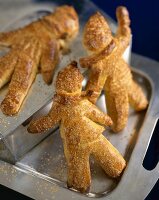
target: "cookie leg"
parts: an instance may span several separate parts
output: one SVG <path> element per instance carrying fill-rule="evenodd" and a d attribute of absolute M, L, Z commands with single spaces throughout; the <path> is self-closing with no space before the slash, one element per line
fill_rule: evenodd
<path fill-rule="evenodd" d="M 126 91 L 121 89 L 122 88 L 120 88 L 118 89 L 117 87 L 116 92 L 114 92 L 110 89 L 105 91 L 106 100 L 107 112 L 108 114 L 111 118 L 113 122 L 112 130 L 115 132 L 118 132 L 125 128 L 128 119 L 129 105 L 128 96 Z"/>
<path fill-rule="evenodd" d="M 2 57 L 0 57 L 0 88 L 2 88 L 5 84 L 9 82 L 11 78 L 14 71 L 15 65 L 16 67 L 17 60 L 16 55 L 17 57 L 16 51 L 12 51 L 14 50 L 10 51 L 11 52 Z"/>
<path fill-rule="evenodd" d="M 65 148 L 65 154 L 67 162 L 68 170 L 68 178 L 67 183 L 68 187 L 71 187 L 80 191 L 81 192 L 87 192 L 89 189 L 91 182 L 90 170 L 89 159 L 89 155 L 88 153 L 74 147 L 75 148 L 72 148 L 71 152 L 68 153 L 68 149 Z"/>
<path fill-rule="evenodd" d="M 136 111 L 140 111 L 146 109 L 148 104 L 148 102 L 145 95 L 144 94 L 141 88 L 138 84 L 133 81 L 132 83 L 132 87 L 130 91 L 129 92 L 128 97 L 129 95 L 129 101 L 131 105 Z"/>
<path fill-rule="evenodd" d="M 40 63 L 41 61 L 41 71 L 44 81 L 48 84 L 50 84 L 51 83 L 53 78 L 54 70 L 59 60 L 59 47 L 58 43 L 54 40 L 47 42 L 46 44 L 43 48 L 41 60 Z"/>
<path fill-rule="evenodd" d="M 95 144 L 94 142 L 94 147 L 92 151 L 92 153 L 95 159 L 100 165 L 106 173 L 107 174 L 112 177 L 118 177 L 121 173 L 125 167 L 126 166 L 126 162 L 122 156 L 114 146 L 102 135 L 101 135 L 99 139 Z"/>

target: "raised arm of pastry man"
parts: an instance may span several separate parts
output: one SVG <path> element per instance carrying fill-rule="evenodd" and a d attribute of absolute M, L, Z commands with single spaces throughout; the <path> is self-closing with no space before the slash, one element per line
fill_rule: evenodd
<path fill-rule="evenodd" d="M 117 33 L 116 31 L 116 36 L 114 36 L 118 39 L 119 43 L 118 50 L 122 56 L 122 54 L 123 54 L 125 50 L 128 46 L 130 42 L 131 36 L 130 22 L 129 13 L 126 7 L 121 6 L 117 8 L 116 13 L 118 24 Z"/>

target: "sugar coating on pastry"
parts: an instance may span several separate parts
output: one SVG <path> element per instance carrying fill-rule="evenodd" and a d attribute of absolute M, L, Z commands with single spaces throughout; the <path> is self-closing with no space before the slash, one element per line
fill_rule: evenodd
<path fill-rule="evenodd" d="M 10 52 L 6 55 L 0 58 L 0 88 L 10 81 L 9 88 L 8 92 L 5 98 L 1 104 L 1 108 L 3 113 L 10 116 L 16 114 L 19 110 L 32 84 L 36 77 L 39 68 L 44 80 L 46 84 L 51 84 L 53 77 L 55 68 L 59 61 L 61 52 L 63 52 L 66 47 L 71 40 L 77 35 L 79 27 L 78 16 L 76 12 L 73 7 L 64 5 L 56 8 L 54 12 L 36 21 L 31 23 L 25 27 L 17 29 L 17 30 L 4 33 L 0 33 L 0 46 L 6 46 L 10 48 Z"/>
<path fill-rule="evenodd" d="M 91 16 L 91 17 L 88 21 L 86 25 L 85 26 L 83 36 L 83 43 L 86 47 L 88 50 L 93 51 L 99 51 L 106 47 L 108 45 L 112 38 L 111 33 L 111 31 L 104 17 L 98 12 Z"/>
<path fill-rule="evenodd" d="M 114 132 L 118 132 L 125 128 L 128 118 L 129 108 L 129 104 L 137 111 L 145 110 L 148 105 L 148 101 L 141 88 L 133 79 L 131 71 L 129 65 L 123 60 L 122 56 L 129 44 L 131 39 L 131 34 L 129 13 L 125 7 L 121 6 L 117 8 L 116 12 L 118 23 L 118 27 L 115 36 L 112 36 L 110 29 L 106 21 L 102 15 L 97 12 L 96 14 L 92 15 L 86 24 L 84 29 L 83 42 L 85 48 L 89 51 L 91 51 L 91 55 L 80 59 L 81 66 L 85 68 L 89 68 L 89 78 L 88 82 L 86 86 L 86 93 L 89 100 L 94 103 L 96 102 L 103 89 L 106 97 L 106 103 L 108 115 L 110 116 L 113 121 L 112 129 Z M 92 48 L 92 41 L 94 37 L 95 44 L 99 44 L 98 48 Z M 105 38 L 104 40 L 100 38 Z"/>
<path fill-rule="evenodd" d="M 101 111 L 85 97 L 82 97 L 82 83 L 83 77 L 78 68 L 77 67 L 77 63 L 74 61 L 71 63 L 58 74 L 56 82 L 56 93 L 53 100 L 53 104 L 51 109 L 48 115 L 40 117 L 40 118 L 32 121 L 28 127 L 28 131 L 32 133 L 39 133 L 53 127 L 58 123 L 60 127 L 60 133 L 63 143 L 64 147 L 64 151 L 67 163 L 67 183 L 68 187 L 72 187 L 82 192 L 86 192 L 89 190 L 91 183 L 91 177 L 89 159 L 91 154 L 94 158 L 108 175 L 115 178 L 115 177 L 119 177 L 126 165 L 125 160 L 115 147 L 103 136 L 104 126 L 111 126 L 112 122 L 111 118 L 106 114 Z"/>

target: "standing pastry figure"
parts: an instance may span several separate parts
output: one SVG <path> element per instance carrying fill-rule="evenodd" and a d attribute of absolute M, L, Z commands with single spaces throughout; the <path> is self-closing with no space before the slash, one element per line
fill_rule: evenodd
<path fill-rule="evenodd" d="M 129 103 L 136 111 L 140 111 L 147 108 L 148 102 L 142 90 L 138 84 L 134 81 L 129 66 L 122 57 L 123 54 L 130 42 L 131 36 L 129 13 L 125 7 L 118 7 L 116 12 L 118 23 L 118 27 L 116 35 L 113 37 L 110 29 L 104 17 L 98 12 L 92 16 L 91 16 L 86 25 L 84 30 L 83 43 L 87 50 L 91 52 L 91 55 L 85 58 L 80 58 L 80 63 L 82 67 L 90 69 L 89 80 L 86 87 L 87 95 L 91 102 L 95 103 L 101 92 L 104 88 L 106 99 L 107 111 L 113 122 L 112 130 L 115 132 L 121 131 L 126 125 L 128 118 L 129 107 Z"/>
<path fill-rule="evenodd" d="M 19 110 L 23 101 L 27 94 L 36 76 L 39 65 L 44 81 L 49 85 L 52 81 L 54 70 L 59 60 L 60 49 L 61 50 L 65 47 L 69 40 L 71 40 L 75 37 L 78 32 L 79 26 L 78 20 L 78 16 L 76 12 L 73 7 L 69 6 L 63 6 L 56 8 L 54 12 L 49 15 L 43 17 L 37 21 L 17 30 L 4 33 L 0 33 L 0 46 L 5 46 L 11 48 L 10 52 L 6 55 L 0 58 L 0 89 L 7 83 L 11 80 L 8 92 L 4 100 L 2 101 L 1 108 L 4 114 L 11 115 L 16 114 Z"/>
<path fill-rule="evenodd" d="M 89 161 L 90 154 L 94 156 L 94 157 L 108 175 L 112 177 L 116 177 L 120 175 L 126 165 L 126 163 L 124 159 L 121 155 L 115 148 L 102 134 L 105 129 L 102 125 L 109 126 L 113 124 L 109 116 L 100 111 L 97 107 L 85 98 L 81 97 L 82 83 L 83 77 L 78 68 L 77 67 L 77 63 L 74 61 L 58 74 L 56 82 L 56 92 L 51 110 L 48 115 L 42 117 L 34 121 L 32 121 L 27 130 L 32 133 L 39 133 L 51 128 L 60 122 L 60 129 L 61 137 L 63 141 L 65 157 L 66 157 L 68 169 L 68 180 L 67 178 L 68 187 L 72 187 L 82 192 L 85 192 L 89 189 L 91 182 L 90 168 Z"/>

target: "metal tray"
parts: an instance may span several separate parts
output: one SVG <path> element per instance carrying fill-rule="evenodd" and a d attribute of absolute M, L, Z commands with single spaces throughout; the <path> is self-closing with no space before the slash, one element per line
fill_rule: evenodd
<path fill-rule="evenodd" d="M 33 114 L 38 116 L 47 112 L 51 104 L 50 103 L 39 111 L 38 110 L 45 105 L 53 95 L 53 87 L 50 85 L 50 95 L 46 95 L 47 101 L 43 101 L 36 109 L 30 110 L 25 118 L 22 111 L 17 121 L 11 121 L 15 126 L 8 129 L 1 129 L 0 158 L 0 183 L 6 186 L 22 193 L 34 199 L 88 199 L 91 197 L 106 199 L 120 199 L 125 200 L 130 199 L 144 199 L 151 189 L 159 177 L 159 164 L 151 171 L 147 171 L 142 164 L 159 114 L 159 105 L 158 98 L 159 92 L 157 80 L 159 76 L 158 63 L 149 59 L 133 54 L 132 59 L 133 73 L 135 78 L 143 88 L 150 101 L 149 107 L 146 113 L 144 112 L 136 114 L 131 109 L 128 124 L 124 131 L 118 134 L 114 134 L 107 130 L 104 134 L 111 142 L 124 156 L 128 163 L 126 168 L 121 178 L 117 180 L 108 178 L 103 172 L 101 168 L 91 158 L 92 183 L 90 193 L 84 195 L 66 188 L 66 165 L 61 141 L 58 128 L 51 130 L 45 134 L 38 135 L 29 135 L 26 130 L 28 122 Z M 29 18 L 33 20 L 32 13 L 37 13 L 38 16 L 50 10 L 53 6 L 66 3 L 71 3 L 71 1 L 62 1 L 46 3 L 42 3 L 42 1 L 30 1 L 18 0 L 14 1 L 14 6 L 12 1 L 8 0 L 4 2 L 0 1 L 0 10 L 1 20 L 4 24 L 12 18 L 17 10 L 19 11 L 17 19 L 23 16 L 32 16 Z M 88 1 L 72 1 L 80 16 L 80 23 L 82 27 L 89 16 L 97 10 L 98 8 Z M 70 60 L 80 57 L 85 54 L 81 45 L 81 29 L 79 36 L 71 47 L 72 53 L 62 60 L 56 73 Z M 104 98 L 102 94 L 97 105 L 105 112 Z M 26 100 L 24 110 L 29 101 L 33 104 L 33 98 L 31 93 Z M 115 23 L 110 19 L 112 29 L 115 30 Z M 8 15 L 3 11 L 7 9 Z M 7 17 L 5 22 L 4 14 Z M 44 91 L 46 89 L 42 87 Z M 37 110 L 38 112 L 34 114 Z"/>
<path fill-rule="evenodd" d="M 26 121 L 33 116 L 33 114 L 43 107 L 45 107 L 51 100 L 53 96 L 54 90 L 54 82 L 50 86 L 46 85 L 42 79 L 41 74 L 38 74 L 35 81 L 32 86 L 18 114 L 12 117 L 6 116 L 0 111 L 0 145 L 2 149 L 6 147 L 6 151 L 0 152 L 0 158 L 9 161 L 13 163 L 21 157 L 26 152 L 32 148 L 38 143 L 46 136 L 29 137 L 23 127 Z M 64 67 L 72 60 L 77 59 L 85 55 L 86 55 L 83 47 L 81 42 L 82 40 L 82 35 L 83 27 L 87 20 L 89 16 L 97 10 L 90 2 L 84 1 L 80 2 L 76 1 L 58 1 L 43 3 L 40 1 L 35 2 L 33 1 L 21 1 L 15 0 L 14 4 L 9 0 L 5 1 L 6 2 L 0 1 L 0 17 L 1 15 L 0 23 L 2 28 L 1 31 L 5 31 L 12 30 L 22 27 L 31 22 L 36 20 L 41 17 L 51 12 L 57 6 L 61 4 L 69 4 L 73 5 L 76 9 L 79 15 L 80 23 L 80 30 L 78 36 L 72 43 L 70 47 L 70 51 L 68 55 L 63 56 L 60 62 L 55 71 L 54 80 L 55 80 L 57 74 L 60 69 Z M 0 103 L 5 95 L 9 86 L 7 84 L 0 92 Z M 113 21 L 110 17 L 106 16 L 108 20 L 113 32 L 115 31 L 115 26 Z M 131 44 L 130 47 L 126 50 L 124 55 L 125 59 L 130 60 L 130 54 Z M 19 12 L 16 17 L 12 17 L 13 14 L 17 13 L 17 8 Z M 5 53 L 4 48 L 0 52 L 0 56 Z M 90 11 L 87 6 L 91 7 Z M 80 71 L 84 72 L 85 68 Z M 20 147 L 21 151 L 18 151 Z M 18 129 L 15 131 L 16 127 Z M 23 134 L 20 133 L 23 132 Z"/>
<path fill-rule="evenodd" d="M 28 151 L 41 141 L 47 135 L 36 136 L 32 136 L 28 135 L 26 129 L 24 128 L 36 112 L 40 109 L 46 106 L 51 100 L 54 94 L 54 82 L 50 86 L 46 85 L 42 79 L 41 74 L 38 74 L 35 81 L 32 86 L 30 91 L 25 100 L 19 113 L 15 116 L 10 117 L 5 115 L 0 111 L 0 143 L 1 149 L 4 149 L 4 151 L 0 153 L 0 158 L 4 160 L 9 162 L 14 163 Z M 6 4 L 0 1 L 1 5 L 0 9 L 2 9 L 2 25 L 5 24 L 4 31 L 13 30 L 17 28 L 22 27 L 31 22 L 36 20 L 42 16 L 47 14 L 54 10 L 57 5 L 60 5 L 56 1 L 49 3 L 42 3 L 31 1 L 27 4 L 25 0 L 23 3 L 25 3 L 25 8 L 21 1 L 17 1 L 14 5 L 8 0 Z M 92 7 L 90 3 L 84 1 L 80 3 L 74 2 L 74 5 L 79 15 L 80 23 L 80 30 L 77 38 L 73 42 L 70 47 L 70 52 L 66 55 L 62 57 L 59 64 L 55 70 L 54 81 L 55 79 L 58 72 L 61 68 L 65 66 L 72 60 L 77 59 L 84 55 L 86 55 L 83 47 L 81 42 L 82 40 L 83 24 L 84 26 L 89 16 L 97 10 L 97 7 Z M 21 11 L 23 10 L 23 14 L 21 13 L 13 19 L 8 22 L 7 16 L 12 14 L 12 13 L 16 12 L 17 7 L 21 7 L 22 5 Z M 0 92 L 0 102 L 3 99 L 7 91 L 8 85 L 6 85 Z M 125 59 L 130 60 L 130 54 L 131 44 L 127 49 L 124 54 Z M 113 32 L 115 28 L 113 21 L 107 16 Z M 6 18 L 3 19 L 3 9 L 4 11 L 6 6 L 8 8 L 7 15 L 5 14 Z M 88 11 L 85 5 L 89 6 L 88 3 L 92 9 Z M 1 55 L 6 53 L 2 48 Z M 45 113 L 47 109 L 45 109 L 40 111 Z M 63 2 L 71 3 L 66 1 L 61 1 L 60 4 Z M 81 69 L 82 73 L 86 69 Z"/>
<path fill-rule="evenodd" d="M 43 136 L 32 137 L 26 134 L 28 132 L 22 127 L 29 121 L 28 119 L 32 117 L 35 112 L 44 107 L 50 102 L 53 96 L 54 90 L 54 82 L 49 86 L 46 85 L 42 79 L 41 74 L 38 74 L 35 81 L 32 86 L 30 91 L 25 100 L 19 113 L 15 116 L 10 117 L 5 115 L 0 111 L 0 147 L 6 150 L 0 153 L 0 158 L 6 161 L 14 163 L 29 150 L 41 141 L 47 135 Z M 57 5 L 63 4 L 67 2 L 70 4 L 70 1 L 68 2 L 67 1 L 44 3 L 28 1 L 16 1 L 14 5 L 11 1 L 7 1 L 4 3 L 0 1 L 1 6 L 0 9 L 3 11 L 1 12 L 2 18 L 2 31 L 12 30 L 17 28 L 22 27 L 31 22 L 36 20 L 42 16 L 47 14 L 54 10 Z M 70 47 L 70 53 L 62 57 L 61 61 L 57 67 L 55 72 L 54 79 L 55 80 L 57 74 L 60 69 L 68 64 L 72 60 L 79 58 L 87 53 L 85 52 L 81 42 L 82 40 L 82 36 L 83 26 L 86 22 L 89 16 L 97 10 L 96 6 L 92 8 L 89 12 L 86 6 L 86 2 L 84 1 L 80 3 L 73 0 L 74 5 L 76 9 L 79 14 L 80 22 L 80 30 L 77 38 L 73 42 Z M 0 103 L 7 92 L 8 84 L 0 91 Z M 17 8 L 24 13 L 19 12 L 17 16 L 8 22 L 8 14 L 12 19 L 12 14 L 15 13 Z M 129 60 L 130 51 L 131 45 L 126 51 L 124 55 L 127 60 Z M 107 16 L 113 32 L 115 28 L 113 21 Z M 0 53 L 3 55 L 5 52 L 2 50 Z M 6 16 L 6 20 L 3 19 L 4 15 Z M 92 4 L 87 2 L 87 6 Z M 84 73 L 84 68 L 80 70 Z M 3 13 L 4 9 L 5 12 L 7 7 L 7 12 Z M 16 127 L 18 129 L 15 131 Z"/>

